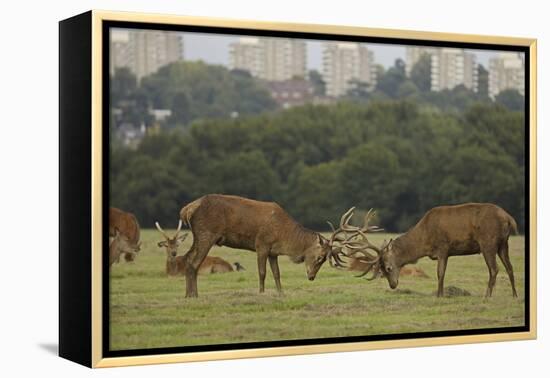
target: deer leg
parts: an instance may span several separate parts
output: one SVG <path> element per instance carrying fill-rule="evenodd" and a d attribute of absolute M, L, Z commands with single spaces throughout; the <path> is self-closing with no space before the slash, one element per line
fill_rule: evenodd
<path fill-rule="evenodd" d="M 277 290 L 280 293 L 282 293 L 282 288 L 280 280 L 280 273 L 278 263 L 278 257 L 276 256 L 270 256 L 268 257 L 272 273 L 276 284 Z"/>
<path fill-rule="evenodd" d="M 265 289 L 264 287 L 265 283 L 266 269 L 267 256 L 268 256 L 267 252 L 265 252 L 257 251 L 257 259 L 259 278 L 259 293 L 263 293 Z"/>
<path fill-rule="evenodd" d="M 509 256 L 509 250 L 508 241 L 504 241 L 506 242 L 503 242 L 498 252 L 499 257 L 505 268 L 509 277 L 510 282 L 512 287 L 513 297 L 517 297 L 517 294 L 515 286 L 515 282 L 512 264 L 511 264 Z"/>
<path fill-rule="evenodd" d="M 496 261 L 496 252 L 493 248 L 488 250 L 483 250 L 483 254 L 484 258 L 489 270 L 489 278 L 488 285 L 486 293 L 486 297 L 491 297 L 496 282 L 496 278 L 498 273 L 498 267 Z"/>
<path fill-rule="evenodd" d="M 217 239 L 213 235 L 207 234 L 201 234 L 193 237 L 193 244 L 190 250 L 185 254 L 186 262 L 185 272 L 186 286 L 186 298 L 198 297 L 197 276 L 198 269 L 200 265 Z"/>
<path fill-rule="evenodd" d="M 439 297 L 443 297 L 444 295 L 444 278 L 446 270 L 447 264 L 448 256 L 442 256 L 438 258 L 437 274 L 438 278 L 438 289 L 437 296 Z"/>

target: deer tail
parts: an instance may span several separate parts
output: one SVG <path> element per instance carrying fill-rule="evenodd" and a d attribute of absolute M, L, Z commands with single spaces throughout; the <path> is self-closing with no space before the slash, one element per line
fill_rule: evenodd
<path fill-rule="evenodd" d="M 519 232 L 518 231 L 518 227 L 516 222 L 514 218 L 510 215 L 509 216 L 508 222 L 509 220 L 510 233 L 516 234 L 516 236 Z"/>
<path fill-rule="evenodd" d="M 180 218 L 184 224 L 185 225 L 191 229 L 191 219 L 194 213 L 198 208 L 201 204 L 202 200 L 202 197 L 186 205 L 181 209 L 180 214 Z"/>

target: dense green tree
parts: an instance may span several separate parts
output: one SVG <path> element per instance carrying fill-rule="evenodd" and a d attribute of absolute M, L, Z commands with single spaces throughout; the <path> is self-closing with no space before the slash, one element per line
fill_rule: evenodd
<path fill-rule="evenodd" d="M 490 98 L 489 97 L 489 71 L 481 64 L 479 64 L 477 68 L 478 80 L 477 92 L 481 98 L 486 99 Z"/>
<path fill-rule="evenodd" d="M 148 94 L 151 107 L 172 110 L 172 115 L 167 121 L 167 126 L 186 125 L 195 120 L 210 118 L 227 118 L 233 115 L 242 115 L 259 113 L 263 111 L 275 109 L 276 104 L 263 84 L 254 79 L 247 72 L 236 70 L 231 72 L 222 66 L 208 65 L 202 62 L 186 62 L 173 63 L 162 67 L 155 73 L 142 79 L 141 89 Z"/>
<path fill-rule="evenodd" d="M 391 98 L 397 98 L 399 88 L 406 79 L 405 72 L 405 62 L 401 59 L 396 59 L 394 65 L 384 72 L 379 72 L 377 79 L 376 89 L 385 94 Z"/>
<path fill-rule="evenodd" d="M 525 101 L 524 97 L 518 91 L 514 89 L 509 89 L 500 92 L 495 98 L 495 102 L 502 105 L 511 110 L 519 111 L 523 111 L 525 108 Z"/>
<path fill-rule="evenodd" d="M 321 73 L 319 71 L 315 70 L 309 70 L 308 73 L 308 79 L 312 84 L 314 88 L 314 94 L 318 96 L 324 96 L 326 92 L 326 84 L 322 77 Z"/>
<path fill-rule="evenodd" d="M 411 69 L 410 76 L 411 81 L 415 84 L 418 89 L 423 92 L 431 91 L 431 56 L 428 54 L 423 54 L 420 58 Z"/>
<path fill-rule="evenodd" d="M 525 117 L 523 112 L 511 111 L 502 106 L 478 102 L 457 103 L 447 111 L 432 111 L 416 101 L 342 102 L 327 106 L 302 106 L 279 112 L 239 117 L 235 119 L 197 119 L 185 130 L 163 130 L 157 135 L 148 135 L 134 151 L 115 143 L 111 144 L 110 173 L 111 203 L 135 213 L 144 227 L 151 227 L 156 219 L 169 225 L 177 220 L 177 213 L 183 204 L 208 193 L 225 193 L 278 202 L 294 217 L 307 227 L 322 230 L 327 228 L 325 221 L 336 221 L 343 212 L 353 205 L 363 212 L 371 207 L 377 209 L 381 226 L 390 231 L 406 231 L 429 209 L 437 205 L 474 201 L 494 202 L 511 213 L 523 230 L 525 202 L 524 166 L 525 162 Z M 467 109 L 461 113 L 455 109 L 464 105 Z M 467 89 L 459 88 L 456 92 L 469 93 Z"/>

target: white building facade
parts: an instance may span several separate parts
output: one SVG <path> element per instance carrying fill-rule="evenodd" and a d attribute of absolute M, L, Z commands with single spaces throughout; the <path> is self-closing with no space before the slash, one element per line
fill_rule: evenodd
<path fill-rule="evenodd" d="M 158 31 L 140 30 L 116 29 L 111 31 L 110 66 L 110 73 L 114 73 L 115 68 L 123 67 L 127 67 L 136 75 L 139 81 L 143 77 L 155 72 L 161 67 L 170 63 L 183 60 L 184 48 L 182 35 L 179 33 Z"/>
<path fill-rule="evenodd" d="M 495 57 L 491 58 L 489 62 L 489 94 L 492 99 L 503 90 L 512 89 L 517 90 L 520 94 L 524 95 L 525 91 L 525 63 L 523 53 L 514 53 L 509 52 L 505 53 L 500 53 Z"/>
<path fill-rule="evenodd" d="M 459 85 L 463 85 L 467 88 L 476 92 L 478 87 L 478 73 L 476 59 L 475 55 L 462 49 L 413 46 L 406 47 L 406 73 L 409 77 L 414 66 L 424 54 L 430 57 L 431 76 L 430 81 L 430 89 L 433 91 L 440 91 L 446 89 L 452 89 Z"/>
<path fill-rule="evenodd" d="M 305 41 L 301 40 L 281 38 L 269 38 L 241 37 L 238 42 L 230 44 L 229 61 L 229 69 L 239 69 L 248 71 L 252 76 L 269 81 L 282 81 L 289 80 L 293 78 L 305 78 L 307 74 L 306 45 Z"/>
<path fill-rule="evenodd" d="M 357 43 L 329 42 L 324 44 L 322 76 L 326 84 L 326 95 L 330 97 L 338 97 L 344 95 L 354 87 L 354 81 L 368 83 L 372 90 L 376 84 L 376 70 L 373 52 L 368 49 L 366 45 Z"/>

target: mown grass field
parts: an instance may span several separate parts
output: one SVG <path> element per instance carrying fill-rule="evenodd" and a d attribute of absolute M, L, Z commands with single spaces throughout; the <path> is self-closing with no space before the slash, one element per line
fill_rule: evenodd
<path fill-rule="evenodd" d="M 510 241 L 510 256 L 514 268 L 519 298 L 512 298 L 509 280 L 501 263 L 495 291 L 490 299 L 484 298 L 488 277 L 487 267 L 481 255 L 450 258 L 445 281 L 446 287 L 453 286 L 469 291 L 472 295 L 438 298 L 434 295 L 437 285 L 436 262 L 424 257 L 416 264 L 428 274 L 429 278 L 401 277 L 398 290 L 390 290 L 386 280 L 369 281 L 354 277 L 354 273 L 331 268 L 328 263 L 323 266 L 313 282 L 307 281 L 304 264 L 294 264 L 286 257 L 279 258 L 284 295 L 278 295 L 268 266 L 265 294 L 259 294 L 255 253 L 214 246 L 209 255 L 222 257 L 231 263 L 238 261 L 248 270 L 240 272 L 199 276 L 199 299 L 186 299 L 184 277 L 167 277 L 164 272 L 165 251 L 156 246 L 162 238 L 156 230 L 142 230 L 142 250 L 135 262 L 115 264 L 111 269 L 110 348 L 116 350 L 299 339 L 488 328 L 519 326 L 524 325 L 524 236 L 513 236 Z M 372 241 L 379 242 L 393 235 L 375 234 Z M 180 255 L 190 248 L 192 236 L 181 247 Z"/>

